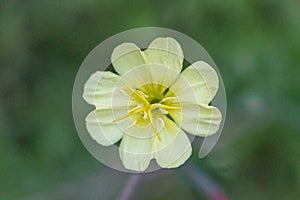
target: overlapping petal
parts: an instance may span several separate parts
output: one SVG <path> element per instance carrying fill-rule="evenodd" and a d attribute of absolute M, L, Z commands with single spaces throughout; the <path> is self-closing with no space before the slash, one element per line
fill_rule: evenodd
<path fill-rule="evenodd" d="M 140 48 L 134 44 L 132 43 L 123 43 L 115 48 L 112 53 L 111 60 L 115 70 L 121 75 L 125 75 L 124 74 L 141 65 L 146 64 L 146 61 L 144 56 Z"/>
<path fill-rule="evenodd" d="M 179 73 L 180 73 L 182 69 L 183 59 L 183 52 L 180 45 L 175 39 L 168 37 L 161 37 L 157 38 L 152 41 L 147 49 L 144 53 L 147 60 L 147 63 L 154 63 L 164 65 L 171 68 Z"/>
<path fill-rule="evenodd" d="M 170 87 L 182 101 L 187 102 L 201 104 L 208 104 L 212 99 L 215 95 L 218 89 L 218 85 L 219 83 L 217 74 L 213 68 L 207 63 L 202 61 L 199 61 L 194 63 L 188 67 L 180 74 L 180 78 Z M 191 89 L 193 90 L 194 95 L 192 95 L 196 97 L 196 103 L 192 97 Z"/>
<path fill-rule="evenodd" d="M 133 137 L 128 135 L 124 135 L 124 137 L 123 137 L 119 148 L 119 152 L 121 160 L 125 168 L 132 170 L 139 171 L 144 171 L 148 166 L 150 162 L 150 161 L 153 157 L 153 149 L 152 151 L 154 137 L 148 139 Z"/>
<path fill-rule="evenodd" d="M 123 133 L 116 124 L 112 122 L 113 114 L 111 109 L 107 108 L 105 109 L 95 110 L 89 113 L 87 117 L 86 118 L 86 127 L 92 138 L 100 144 L 106 146 L 112 145 L 121 139 L 123 135 Z"/>
<path fill-rule="evenodd" d="M 166 117 L 165 120 L 165 126 L 160 132 L 161 137 L 161 141 L 157 140 L 156 139 L 154 145 L 155 153 L 155 157 L 157 162 L 161 167 L 166 168 L 174 168 L 179 166 L 183 164 L 190 156 L 192 152 L 191 144 L 189 139 L 185 133 L 172 121 Z"/>
<path fill-rule="evenodd" d="M 159 64 L 146 64 L 141 66 L 140 66 L 123 75 L 122 78 L 128 82 L 132 87 L 138 89 L 136 88 L 142 89 L 144 89 L 140 87 L 147 85 L 148 89 L 151 91 L 161 95 L 165 89 L 171 86 L 176 80 L 179 75 L 179 73 L 173 69 L 167 66 Z"/>
<path fill-rule="evenodd" d="M 111 72 L 106 72 L 98 71 L 96 72 L 90 76 L 85 85 L 84 88 L 83 98 L 89 103 L 96 106 L 97 107 L 111 107 L 113 90 L 114 91 L 116 86 L 121 79 L 121 77 Z"/>
<path fill-rule="evenodd" d="M 189 133 L 195 135 L 205 137 L 214 134 L 219 128 L 222 119 L 222 115 L 220 111 L 215 107 L 196 104 L 186 103 L 182 103 L 181 105 L 181 109 L 180 111 L 176 110 L 173 110 L 169 113 L 176 123 L 182 128 Z"/>
<path fill-rule="evenodd" d="M 158 38 L 153 40 L 149 46 L 145 51 L 141 51 L 139 47 L 132 43 L 124 43 L 116 47 L 113 51 L 111 59 L 113 65 L 116 71 L 126 79 L 133 87 L 137 88 L 145 84 L 152 83 L 161 84 L 167 87 L 174 83 L 182 68 L 183 58 L 183 52 L 178 42 L 172 38 Z M 170 74 L 166 77 L 165 74 Z"/>

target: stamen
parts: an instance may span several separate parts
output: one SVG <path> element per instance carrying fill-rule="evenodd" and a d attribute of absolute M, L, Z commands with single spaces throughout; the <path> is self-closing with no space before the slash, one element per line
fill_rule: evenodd
<path fill-rule="evenodd" d="M 143 92 L 139 90 L 136 90 L 137 92 L 138 93 L 145 98 L 148 98 L 148 95 Z"/>
<path fill-rule="evenodd" d="M 139 106 L 131 110 L 126 114 L 122 116 L 112 120 L 112 122 L 116 122 L 117 121 L 122 120 L 129 117 L 130 116 L 137 113 L 142 112 L 148 109 L 144 107 L 139 107 Z"/>
<path fill-rule="evenodd" d="M 155 103 L 157 104 L 151 104 L 148 110 L 147 109 L 147 114 L 150 121 L 150 123 L 156 135 L 160 142 L 161 140 L 161 138 L 159 132 L 156 127 L 153 121 L 152 114 L 153 113 L 151 113 L 153 109 L 158 109 L 156 108 L 162 109 L 180 109 L 180 107 L 168 106 L 161 104 Z M 159 120 L 161 120 L 164 126 L 165 123 L 160 117 Z M 168 112 L 166 110 L 164 111 Z"/>
<path fill-rule="evenodd" d="M 158 118 L 158 120 L 162 123 L 162 127 L 165 127 L 165 123 L 163 119 L 162 118 Z"/>
<path fill-rule="evenodd" d="M 142 91 L 137 92 L 139 91 L 138 90 L 134 90 L 128 86 L 126 85 L 125 85 L 133 94 L 134 95 L 147 106 L 151 105 L 149 103 L 141 93 L 138 93 Z M 143 94 L 145 95 L 144 92 Z"/>
<path fill-rule="evenodd" d="M 166 109 L 179 110 L 180 108 L 181 107 L 173 106 L 166 106 L 168 105 L 159 104 L 160 106 L 161 107 Z"/>
<path fill-rule="evenodd" d="M 176 100 L 176 97 L 167 97 L 163 99 L 158 103 L 160 103 L 170 100 Z"/>
<path fill-rule="evenodd" d="M 128 111 L 129 113 L 132 112 L 133 112 L 139 108 L 142 108 L 144 106 L 139 105 L 138 106 Z"/>
<path fill-rule="evenodd" d="M 164 113 L 165 115 L 169 113 L 168 111 L 163 108 L 159 108 L 159 109 L 163 115 Z"/>
<path fill-rule="evenodd" d="M 137 120 L 136 120 L 134 121 L 133 122 L 133 123 L 129 125 L 125 128 L 126 130 L 133 127 L 137 122 Z"/>
<path fill-rule="evenodd" d="M 120 92 L 125 96 L 129 96 L 128 93 L 125 92 L 124 88 L 120 88 Z"/>
<path fill-rule="evenodd" d="M 151 110 L 152 105 L 151 105 L 147 112 L 149 120 L 150 120 L 150 123 L 159 141 L 161 141 L 161 139 L 160 135 L 153 122 L 152 113 L 151 115 L 152 108 Z"/>
<path fill-rule="evenodd" d="M 128 111 L 128 113 L 122 116 L 112 120 L 112 122 L 115 122 L 129 117 L 135 114 L 140 113 L 144 115 L 142 116 L 144 120 L 148 120 L 148 118 L 151 125 L 151 126 L 157 137 L 159 141 L 161 141 L 161 137 L 159 132 L 155 124 L 154 124 L 152 112 L 153 110 L 158 109 L 162 114 L 166 115 L 169 113 L 167 109 L 174 110 L 178 110 L 181 108 L 178 106 L 170 106 L 162 104 L 163 102 L 176 99 L 176 97 L 167 97 L 156 103 L 151 104 L 148 100 L 147 101 L 148 95 L 141 91 L 137 89 L 133 89 L 127 85 L 125 83 L 125 87 L 133 94 L 131 94 L 139 104 L 138 106 Z M 127 96 L 129 96 L 128 92 L 125 91 L 124 88 L 120 88 L 121 93 Z M 134 122 L 125 128 L 128 129 L 136 125 L 137 121 L 136 119 Z M 158 119 L 161 123 L 163 128 L 165 126 L 165 122 L 162 118 L 158 118 Z"/>
<path fill-rule="evenodd" d="M 147 114 L 148 113 L 144 111 L 143 115 L 143 119 L 146 120 L 148 118 Z"/>
<path fill-rule="evenodd" d="M 168 106 L 163 104 L 155 103 L 156 104 L 151 104 L 152 109 L 159 108 L 171 109 L 176 110 L 180 109 L 180 107 L 172 106 Z"/>

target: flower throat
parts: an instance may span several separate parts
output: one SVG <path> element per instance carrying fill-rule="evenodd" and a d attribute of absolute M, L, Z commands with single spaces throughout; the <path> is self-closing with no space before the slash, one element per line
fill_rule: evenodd
<path fill-rule="evenodd" d="M 152 84 L 147 84 L 137 89 L 133 89 L 126 85 L 125 84 L 126 88 L 130 91 L 131 95 L 131 99 L 137 102 L 138 106 L 128 111 L 128 113 L 124 115 L 113 120 L 113 123 L 130 117 L 134 119 L 132 124 L 125 129 L 128 129 L 137 124 L 145 122 L 150 124 L 155 134 L 159 141 L 161 141 L 161 137 L 159 132 L 157 128 L 154 123 L 154 116 L 153 111 L 157 110 L 164 115 L 168 115 L 168 110 L 180 110 L 178 103 L 173 104 L 176 100 L 175 94 L 167 88 L 159 84 L 155 84 L 151 83 Z M 161 117 L 157 119 L 164 125 L 165 125 L 164 121 Z M 125 93 L 123 90 L 120 92 Z"/>

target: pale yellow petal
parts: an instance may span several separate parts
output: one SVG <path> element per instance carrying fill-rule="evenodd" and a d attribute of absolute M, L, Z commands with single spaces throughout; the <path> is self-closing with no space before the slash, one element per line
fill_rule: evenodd
<path fill-rule="evenodd" d="M 121 75 L 122 75 L 130 71 L 136 67 L 141 65 L 146 64 L 145 58 L 144 57 L 139 47 L 132 43 L 123 43 L 115 48 L 112 53 L 111 60 L 115 70 Z"/>
<path fill-rule="evenodd" d="M 126 135 L 123 136 L 119 149 L 119 152 L 121 160 L 125 168 L 128 169 L 136 171 L 142 171 L 146 170 L 149 165 L 150 161 L 153 157 L 153 152 L 152 148 L 153 144 L 153 138 L 151 139 L 146 139 L 138 138 Z"/>
<path fill-rule="evenodd" d="M 129 82 L 132 87 L 138 88 L 143 85 L 151 83 L 158 84 L 168 87 L 175 82 L 182 68 L 183 58 L 183 53 L 179 43 L 172 38 L 157 38 L 152 41 L 148 48 L 144 51 L 141 51 L 139 47 L 132 43 L 124 43 L 120 45 L 115 48 L 112 54 L 111 60 L 114 67 L 116 71 L 120 74 Z"/>
<path fill-rule="evenodd" d="M 104 108 L 126 106 L 134 104 L 130 99 L 129 93 L 126 94 L 125 80 L 121 77 L 109 71 L 98 71 L 92 74 L 85 84 L 84 89 L 83 97 L 88 103 L 96 106 L 96 108 Z"/>
<path fill-rule="evenodd" d="M 216 133 L 220 126 L 221 121 L 222 119 L 222 115 L 220 111 L 215 107 L 211 106 L 206 106 L 194 104 L 186 103 L 182 103 L 181 106 L 181 111 L 175 110 L 170 111 L 169 113 L 170 115 L 179 126 L 189 133 L 195 135 L 205 137 L 213 134 Z"/>
<path fill-rule="evenodd" d="M 143 115 L 144 114 L 135 114 L 140 116 L 134 116 L 128 117 L 119 121 L 115 122 L 120 128 L 123 132 L 127 132 L 125 133 L 130 136 L 139 138 L 144 139 L 151 138 L 156 135 L 155 134 L 150 124 L 142 119 Z M 120 116 L 124 116 L 125 115 L 121 115 L 115 114 L 116 117 Z M 114 112 L 117 113 L 119 112 Z"/>
<path fill-rule="evenodd" d="M 176 71 L 172 68 L 164 65 L 156 64 L 146 64 L 138 67 L 123 75 L 122 78 L 128 82 L 131 86 L 135 88 L 139 88 L 145 85 L 149 85 L 153 86 L 153 90 L 157 92 L 159 91 L 159 89 L 155 87 L 159 86 L 162 88 L 164 88 L 160 95 L 162 94 L 165 89 L 169 87 L 175 82 L 179 75 L 179 72 Z"/>
<path fill-rule="evenodd" d="M 90 77 L 87 81 L 84 86 L 84 90 L 83 97 L 89 104 L 103 106 L 111 106 L 111 104 L 112 92 L 119 81 L 120 81 L 121 77 L 111 72 L 106 72 L 98 71 L 93 74 Z"/>
<path fill-rule="evenodd" d="M 115 123 L 112 122 L 113 116 L 112 110 L 110 108 L 106 108 L 106 109 L 95 110 L 88 114 L 86 118 L 86 126 L 88 131 L 92 138 L 100 144 L 106 146 L 112 145 L 113 144 L 121 139 L 123 135 L 123 133 L 118 127 Z"/>
<path fill-rule="evenodd" d="M 148 63 L 154 63 L 164 65 L 171 68 L 179 73 L 182 69 L 183 60 L 184 56 L 183 57 L 183 52 L 180 45 L 175 39 L 168 37 L 160 37 L 155 39 L 151 42 L 149 46 L 144 52 Z"/>
<path fill-rule="evenodd" d="M 194 63 L 183 71 L 180 76 L 180 77 L 176 82 L 171 88 L 182 101 L 195 103 L 202 104 L 208 104 L 212 100 L 216 93 L 218 89 L 219 79 L 218 81 L 218 76 L 215 70 L 207 63 L 202 61 L 199 61 Z M 196 103 L 194 100 L 195 98 L 191 98 L 192 96 L 196 97 Z M 194 90 L 193 91 L 193 95 L 192 94 L 190 89 Z"/>
<path fill-rule="evenodd" d="M 192 152 L 191 144 L 189 139 L 187 136 L 174 122 L 167 118 L 165 118 L 165 127 L 160 131 L 161 141 L 160 141 L 156 139 L 154 144 L 156 145 L 154 146 L 155 152 L 155 157 L 157 162 L 161 167 L 166 168 L 173 168 L 178 167 L 184 163 L 190 156 Z"/>

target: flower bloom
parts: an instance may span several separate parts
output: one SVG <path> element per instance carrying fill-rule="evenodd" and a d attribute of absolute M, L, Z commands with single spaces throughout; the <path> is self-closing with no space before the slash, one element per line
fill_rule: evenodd
<path fill-rule="evenodd" d="M 147 49 L 143 51 L 133 43 L 123 43 L 114 49 L 111 56 L 112 65 L 118 74 L 108 71 L 98 71 L 91 75 L 84 87 L 83 99 L 97 108 L 86 116 L 86 127 L 92 138 L 101 145 L 108 146 L 120 141 L 119 148 L 120 158 L 125 168 L 137 171 L 144 171 L 149 165 L 151 159 L 155 159 L 159 166 L 166 168 L 173 168 L 182 165 L 190 156 L 192 152 L 191 143 L 185 132 L 192 135 L 205 137 L 214 134 L 219 128 L 222 117 L 221 112 L 215 107 L 208 105 L 218 90 L 218 77 L 214 69 L 204 61 L 197 61 L 182 71 L 183 60 L 184 56 L 180 45 L 175 39 L 167 37 L 154 39 Z"/>

